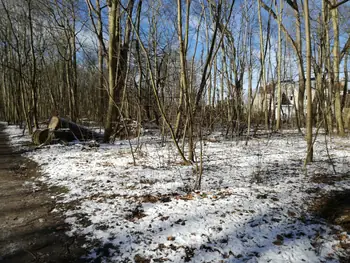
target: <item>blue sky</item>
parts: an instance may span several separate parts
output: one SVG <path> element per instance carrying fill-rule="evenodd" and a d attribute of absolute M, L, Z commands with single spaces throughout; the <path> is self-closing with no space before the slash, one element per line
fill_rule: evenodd
<path fill-rule="evenodd" d="M 154 12 L 159 12 L 158 33 L 159 37 L 168 37 L 172 36 L 171 48 L 178 49 L 178 43 L 175 29 L 176 23 L 173 19 L 176 19 L 176 1 L 166 0 L 168 1 L 154 1 L 160 3 L 165 3 L 165 5 L 160 4 L 157 10 L 150 8 L 149 1 L 143 1 L 143 16 L 141 25 L 145 42 L 147 45 L 147 35 L 149 32 L 150 15 Z M 259 29 L 257 24 L 256 1 L 240 0 L 236 0 L 232 20 L 231 30 L 233 30 L 233 35 L 238 39 L 238 32 L 246 25 L 240 23 L 240 19 L 242 12 L 241 7 L 245 2 L 249 4 L 254 3 L 255 9 L 250 18 L 254 23 L 253 53 L 255 54 L 255 59 L 258 59 L 259 53 Z M 200 22 L 199 14 L 201 11 L 198 6 L 199 1 L 193 1 L 192 6 L 190 24 L 191 29 L 189 46 L 188 59 L 193 58 L 196 36 L 196 30 Z M 212 34 L 213 22 L 202 19 L 200 26 L 200 36 L 195 57 L 199 62 L 203 50 L 205 55 L 207 48 L 205 41 L 206 25 L 209 26 L 209 34 Z M 94 34 L 91 30 L 86 28 L 78 35 L 80 42 L 84 43 L 86 47 L 96 47 L 96 38 Z M 294 37 L 295 33 L 294 24 L 294 19 L 290 8 L 285 3 L 284 10 L 283 23 L 286 27 L 288 31 Z M 271 39 L 272 50 L 271 54 L 271 60 L 272 68 L 275 68 L 276 60 L 276 49 L 277 25 L 276 21 L 272 18 L 271 23 L 272 32 Z M 314 17 L 318 14 L 320 0 L 314 0 L 310 2 L 310 8 L 315 11 L 310 14 Z M 291 64 L 292 79 L 296 80 L 298 79 L 296 63 Z M 265 10 L 261 11 L 265 30 L 267 24 L 268 14 Z M 349 35 L 343 33 L 340 37 L 342 48 Z M 350 2 L 343 6 L 340 13 L 340 17 L 344 16 L 344 10 L 350 7 Z M 258 70 L 255 70 L 253 80 L 253 87 L 255 88 L 257 81 Z M 165 41 L 158 44 L 163 47 L 170 44 Z M 244 88 L 247 89 L 248 80 L 244 80 Z M 107 13 L 107 7 L 104 12 L 106 18 Z M 265 3 L 269 5 L 270 1 L 265 0 Z M 108 39 L 107 33 L 104 38 Z M 107 20 L 105 19 L 105 23 L 107 26 Z M 294 52 L 291 57 L 295 57 Z M 344 76 L 342 72 L 341 77 Z"/>

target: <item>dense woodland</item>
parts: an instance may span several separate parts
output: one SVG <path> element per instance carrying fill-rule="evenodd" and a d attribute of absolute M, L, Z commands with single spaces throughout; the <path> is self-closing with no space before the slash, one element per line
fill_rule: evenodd
<path fill-rule="evenodd" d="M 109 141 L 115 134 L 119 125 L 127 120 L 135 120 L 140 126 L 153 124 L 172 139 L 184 162 L 191 162 L 194 158 L 193 153 L 199 137 L 206 133 L 219 129 L 231 136 L 251 133 L 258 128 L 273 131 L 292 127 L 301 131 L 305 127 L 308 146 L 307 162 L 312 160 L 312 128 L 321 128 L 330 134 L 335 133 L 343 137 L 349 128 L 348 69 L 350 46 L 350 1 L 342 0 L 191 0 L 11 0 L 0 0 L 0 95 L 0 119 L 13 123 L 25 123 L 31 134 L 41 122 L 53 115 L 63 116 L 75 122 L 92 121 L 105 128 L 104 141 Z M 283 84 L 288 80 L 294 82 L 297 98 L 294 117 L 288 120 L 282 120 L 281 109 Z M 180 142 L 185 137 L 189 150 L 186 154 Z M 263 99 L 261 105 L 254 102 L 259 96 Z"/>

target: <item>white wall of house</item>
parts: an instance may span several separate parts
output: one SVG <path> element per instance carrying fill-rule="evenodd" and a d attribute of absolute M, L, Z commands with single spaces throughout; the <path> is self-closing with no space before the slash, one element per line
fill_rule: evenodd
<path fill-rule="evenodd" d="M 298 109 L 298 105 L 299 93 L 298 94 L 299 87 L 299 82 L 282 82 L 281 85 L 281 93 L 284 93 L 287 98 L 289 102 L 286 104 L 282 104 L 282 115 L 281 113 L 282 118 L 290 118 L 295 116 L 295 109 L 299 110 Z M 264 93 L 258 92 L 254 102 L 253 107 L 255 111 L 263 111 L 264 107 L 263 108 L 264 102 Z M 311 84 L 312 88 L 312 99 L 314 99 L 316 93 L 315 90 L 316 84 L 314 79 Z M 306 115 L 307 102 L 308 98 L 305 94 L 304 101 L 304 112 Z M 272 94 L 267 94 L 267 100 L 268 106 L 272 98 Z M 277 116 L 277 98 L 275 98 L 274 104 L 276 105 L 276 109 L 275 116 Z M 274 91 L 277 93 L 277 84 Z"/>

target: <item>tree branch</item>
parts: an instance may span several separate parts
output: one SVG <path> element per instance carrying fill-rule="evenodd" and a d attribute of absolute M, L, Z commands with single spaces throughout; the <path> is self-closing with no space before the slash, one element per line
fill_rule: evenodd
<path fill-rule="evenodd" d="M 350 0 L 344 0 L 338 3 L 333 5 L 329 0 L 326 0 L 326 1 L 330 6 L 330 10 L 334 9 L 338 7 L 343 4 L 344 4 Z"/>
<path fill-rule="evenodd" d="M 340 62 L 341 62 L 347 52 L 350 48 L 350 34 L 348 38 L 348 39 L 342 50 L 340 54 Z"/>
<path fill-rule="evenodd" d="M 292 37 L 287 30 L 283 24 L 281 24 L 281 28 L 282 30 L 285 34 L 289 42 L 290 42 L 298 55 L 298 52 L 299 54 L 297 45 Z M 268 6 L 262 1 L 261 2 L 261 6 L 276 20 L 277 20 L 277 16 L 275 12 Z"/>

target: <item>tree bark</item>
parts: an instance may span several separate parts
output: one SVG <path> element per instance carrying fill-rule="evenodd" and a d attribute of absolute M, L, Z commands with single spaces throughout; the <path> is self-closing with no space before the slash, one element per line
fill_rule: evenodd
<path fill-rule="evenodd" d="M 119 29 L 117 26 L 117 20 L 119 20 L 119 4 L 115 1 L 111 0 L 108 1 L 109 11 L 108 19 L 109 23 L 109 36 L 108 59 L 108 81 L 109 89 L 108 87 L 109 92 L 108 94 L 109 98 L 108 103 L 108 108 L 106 118 L 104 141 L 108 142 L 112 132 L 112 122 L 115 117 L 115 107 L 114 103 L 115 95 L 115 91 L 117 68 L 118 47 L 119 41 Z"/>
<path fill-rule="evenodd" d="M 344 125 L 343 121 L 342 112 L 340 92 L 341 86 L 339 80 L 340 49 L 339 48 L 339 28 L 338 13 L 338 9 L 336 8 L 332 8 L 334 9 L 331 9 L 333 29 L 334 38 L 333 55 L 333 65 L 334 85 L 333 87 L 335 91 L 335 113 L 337 125 L 337 129 L 338 135 L 343 136 L 345 135 Z M 337 5 L 337 0 L 333 0 L 333 5 Z"/>
<path fill-rule="evenodd" d="M 281 128 L 281 103 L 282 99 L 281 88 L 281 67 L 282 53 L 281 40 L 282 42 L 281 35 L 281 26 L 282 20 L 283 4 L 283 0 L 280 0 L 279 8 L 278 21 L 278 43 L 277 68 L 278 85 L 277 100 L 277 115 L 276 130 L 280 130 Z"/>
<path fill-rule="evenodd" d="M 306 134 L 307 148 L 307 153 L 305 161 L 305 165 L 313 161 L 313 153 L 312 130 L 312 102 L 311 79 L 311 41 L 310 26 L 309 9 L 309 5 L 308 0 L 304 0 L 304 13 L 305 25 L 306 47 L 306 80 L 307 102 L 307 130 Z"/>
<path fill-rule="evenodd" d="M 269 128 L 269 120 L 268 111 L 267 92 L 266 78 L 265 67 L 265 60 L 264 43 L 261 13 L 261 0 L 258 0 L 258 12 L 259 26 L 260 46 L 260 64 L 262 72 L 262 86 L 264 90 L 263 110 L 264 111 L 265 121 L 265 126 L 266 132 Z"/>

